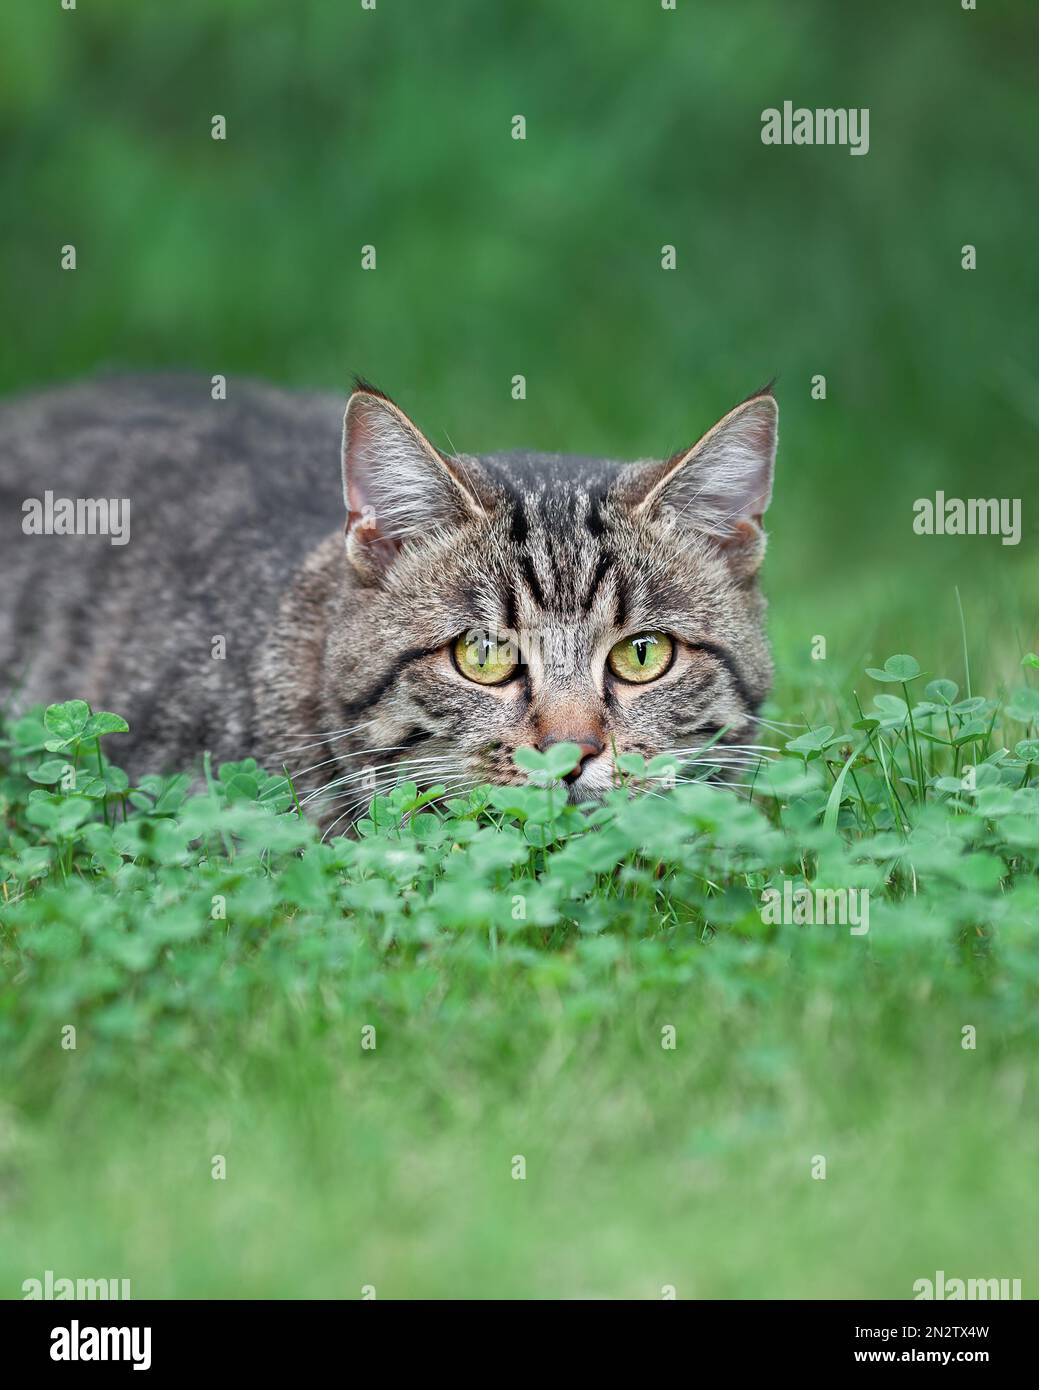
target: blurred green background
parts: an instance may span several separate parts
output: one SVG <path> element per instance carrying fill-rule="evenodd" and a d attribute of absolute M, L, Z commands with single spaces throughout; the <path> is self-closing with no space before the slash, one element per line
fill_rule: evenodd
<path fill-rule="evenodd" d="M 357 0 L 181 0 L 175 5 L 14 0 L 3 19 L 3 251 L 7 332 L 0 344 L 0 391 L 8 393 L 103 368 L 183 367 L 344 391 L 356 371 L 393 393 L 438 442 L 473 451 L 520 445 L 630 457 L 665 453 L 693 439 L 736 401 L 777 374 L 783 433 L 768 582 L 784 677 L 824 678 L 808 655 L 811 635 L 828 636 L 831 679 L 838 687 L 866 656 L 915 645 L 934 670 L 960 646 L 954 586 L 959 581 L 975 658 L 1009 680 L 1021 650 L 1036 645 L 1036 521 L 1030 505 L 1039 399 L 1034 307 L 1037 299 L 1034 57 L 1039 41 L 1039 11 L 1026 1 L 988 0 L 974 13 L 949 0 L 919 4 L 679 3 L 672 13 L 655 0 L 382 1 L 370 12 Z M 941 488 L 949 495 L 1023 497 L 1023 543 L 913 536 L 912 502 Z M 842 147 L 764 147 L 760 112 L 787 99 L 808 106 L 870 107 L 870 153 L 858 158 Z M 59 270 L 59 247 L 77 245 L 76 273 Z M 977 245 L 978 269 L 961 269 L 963 244 Z M 210 139 L 210 118 L 226 116 L 227 141 Z M 527 401 L 510 398 L 513 374 L 527 377 Z M 660 269 L 663 245 L 677 247 L 677 270 Z M 377 271 L 361 270 L 364 244 L 377 247 Z M 814 374 L 826 376 L 827 400 L 810 399 Z M 511 139 L 513 115 L 526 116 L 527 140 Z"/>

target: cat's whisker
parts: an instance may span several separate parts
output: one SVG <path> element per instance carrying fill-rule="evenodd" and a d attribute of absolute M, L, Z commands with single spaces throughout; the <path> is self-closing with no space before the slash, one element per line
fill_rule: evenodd
<path fill-rule="evenodd" d="M 335 737 L 357 728 L 365 727 L 375 721 L 364 721 L 363 724 L 325 731 L 303 730 L 283 731 L 288 736 L 301 737 L 309 741 Z M 290 746 L 281 751 L 293 751 L 294 746 Z"/>
<path fill-rule="evenodd" d="M 323 843 L 329 836 L 338 824 L 340 824 L 350 813 L 350 807 L 344 812 L 323 832 L 321 839 Z"/>
<path fill-rule="evenodd" d="M 652 797 L 656 799 L 666 800 L 666 797 L 663 792 L 655 791 L 648 787 L 643 787 L 638 794 Z"/>
<path fill-rule="evenodd" d="M 643 785 L 638 788 L 638 795 L 649 795 L 666 801 L 668 792 L 678 786 L 693 785 L 710 785 L 722 790 L 738 792 L 751 786 L 750 784 L 727 781 L 714 783 L 707 777 L 677 777 L 672 779 L 654 779 L 663 785 L 663 791 L 658 791 L 649 786 Z"/>
<path fill-rule="evenodd" d="M 333 800 L 340 800 L 350 798 L 349 803 L 341 813 L 326 829 L 322 835 L 322 843 L 329 836 L 336 826 L 346 819 L 351 825 L 368 802 L 381 792 L 377 789 L 367 789 L 363 797 L 357 799 L 354 788 L 353 792 L 343 794 Z"/>
<path fill-rule="evenodd" d="M 330 764 L 364 756 L 385 752 L 405 751 L 409 745 L 403 744 L 399 745 L 388 745 L 372 748 L 365 748 L 349 753 L 337 754 L 330 758 L 306 768 L 289 769 L 294 777 L 301 777 Z"/>
<path fill-rule="evenodd" d="M 690 748 L 682 750 L 670 750 L 665 756 L 678 761 L 691 757 L 711 757 L 720 762 L 731 762 L 740 761 L 763 762 L 774 761 L 773 757 L 758 750 L 722 750 Z"/>
<path fill-rule="evenodd" d="M 757 773 L 765 767 L 767 761 L 755 757 L 744 761 L 701 757 L 687 757 L 675 760 L 677 765 L 674 773 L 664 773 L 650 780 L 671 787 L 679 785 L 704 784 L 710 783 L 721 788 L 737 788 L 753 786 L 749 783 L 734 781 L 730 775 L 716 781 L 714 773 Z M 698 775 L 685 775 L 698 768 L 703 768 Z"/>
<path fill-rule="evenodd" d="M 267 755 L 268 760 L 272 762 L 280 762 L 290 753 L 300 751 L 326 743 L 335 742 L 351 734 L 372 726 L 376 721 L 372 719 L 343 729 L 331 731 L 325 734 L 314 735 L 308 732 L 303 735 L 310 738 L 312 742 L 307 742 L 277 750 Z M 287 736 L 294 736 L 305 731 L 296 731 Z"/>
<path fill-rule="evenodd" d="M 271 782 L 257 798 L 258 801 L 263 801 L 267 798 L 280 795 L 292 789 L 290 780 L 282 776 Z"/>
<path fill-rule="evenodd" d="M 776 752 L 780 751 L 774 745 L 754 744 L 718 743 L 703 743 L 695 745 L 687 745 L 682 748 L 674 748 L 664 751 L 668 753 L 674 753 L 684 751 L 718 750 L 723 752 L 738 751 L 763 751 Z"/>
<path fill-rule="evenodd" d="M 745 771 L 744 767 L 737 767 L 736 763 L 710 763 L 692 758 L 682 765 L 682 771 L 687 771 L 697 767 L 707 767 L 713 771 L 723 771 L 731 769 L 738 771 Z M 667 783 L 679 780 L 679 772 L 672 777 L 664 776 L 658 779 Z M 707 781 L 711 774 L 705 773 L 700 777 L 694 778 L 695 781 Z"/>
<path fill-rule="evenodd" d="M 481 784 L 482 778 L 469 778 L 450 785 L 445 788 L 444 792 L 423 805 L 420 809 L 424 811 L 452 797 L 461 796 Z"/>
<path fill-rule="evenodd" d="M 761 751 L 768 752 L 779 752 L 775 745 L 770 745 L 754 743 L 724 743 L 726 744 L 713 745 L 725 751 L 731 750 L 738 751 L 748 750 L 757 752 Z"/>
<path fill-rule="evenodd" d="M 294 731 L 296 736 L 303 736 L 305 741 L 299 744 L 282 747 L 275 751 L 285 754 L 318 745 L 325 741 L 336 741 L 351 734 L 359 732 L 372 726 L 376 722 L 373 718 L 353 725 L 327 731 Z"/>
<path fill-rule="evenodd" d="M 335 827 L 348 818 L 351 824 L 375 797 L 385 795 L 402 779 L 396 778 L 386 778 L 380 786 L 366 790 L 365 795 L 358 799 L 354 794 L 356 789 L 342 793 L 334 800 L 352 798 L 348 806 L 325 831 L 322 836 L 323 842 Z M 458 789 L 454 787 L 449 786 L 442 794 L 425 805 L 432 805 Z M 480 779 L 474 778 L 471 785 L 478 785 Z M 463 779 L 457 786 L 464 786 L 467 779 Z"/>
<path fill-rule="evenodd" d="M 402 782 L 415 780 L 419 777 L 433 785 L 447 777 L 457 774 L 457 769 L 450 766 L 425 767 L 381 778 L 376 777 L 374 785 L 365 787 L 362 797 L 357 797 L 358 788 L 356 784 L 360 776 L 350 779 L 353 785 L 340 784 L 343 789 L 337 790 L 333 783 L 310 796 L 307 801 L 317 809 L 327 812 L 335 803 L 354 798 L 355 807 L 361 806 L 375 797 L 384 795 Z M 396 765 L 387 763 L 383 770 L 394 770 Z"/>
<path fill-rule="evenodd" d="M 743 758 L 717 758 L 691 755 L 675 758 L 674 762 L 680 766 L 696 764 L 708 766 L 754 766 L 759 765 L 766 761 L 757 757 Z"/>
<path fill-rule="evenodd" d="M 752 791 L 754 784 L 727 780 L 710 784 L 721 790 L 742 791 L 740 790 Z M 693 777 L 685 778 L 679 777 L 674 780 L 674 785 L 704 785 L 710 780 L 702 777 Z"/>
<path fill-rule="evenodd" d="M 352 770 L 328 782 L 308 793 L 302 800 L 303 805 L 341 786 L 345 786 L 384 771 L 393 770 L 398 772 L 400 780 L 406 780 L 415 772 L 425 775 L 427 769 L 432 769 L 445 762 L 444 755 L 432 755 L 425 757 L 390 761 L 370 766 L 366 765 Z"/>
<path fill-rule="evenodd" d="M 674 748 L 666 756 L 681 762 L 683 758 L 713 758 L 721 762 L 739 762 L 762 763 L 775 762 L 772 753 L 766 753 L 754 748 Z"/>
<path fill-rule="evenodd" d="M 722 757 L 698 756 L 692 753 L 673 756 L 673 762 L 678 767 L 694 764 L 733 768 L 741 768 L 764 767 L 774 760 L 755 755 L 739 755 L 732 757 Z"/>
<path fill-rule="evenodd" d="M 400 760 L 387 761 L 381 764 L 365 765 L 349 771 L 325 784 L 310 795 L 314 795 L 359 781 L 373 774 L 388 772 L 395 774 L 397 780 L 404 781 L 438 772 L 442 769 L 453 770 L 454 764 L 450 757 L 438 755 L 420 759 Z"/>
<path fill-rule="evenodd" d="M 738 762 L 720 762 L 709 760 L 690 759 L 683 762 L 676 767 L 676 774 L 699 768 L 705 769 L 711 773 L 722 773 L 726 774 L 743 773 L 757 773 L 763 770 L 764 764 L 753 762 L 748 763 Z"/>

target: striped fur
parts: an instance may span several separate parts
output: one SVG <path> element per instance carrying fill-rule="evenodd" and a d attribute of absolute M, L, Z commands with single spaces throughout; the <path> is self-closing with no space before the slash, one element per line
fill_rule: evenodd
<path fill-rule="evenodd" d="M 335 402 L 258 386 L 232 388 L 228 402 L 212 402 L 206 381 L 157 377 L 93 383 L 23 400 L 0 410 L 0 659 L 21 704 L 80 696 L 128 715 L 133 731 L 112 754 L 138 774 L 188 765 L 206 747 L 219 759 L 255 755 L 271 766 L 288 765 L 304 802 L 328 828 L 345 829 L 370 796 L 398 776 L 460 790 L 482 781 L 514 781 L 516 747 L 594 735 L 601 747 L 569 789 L 574 800 L 595 798 L 613 783 L 615 753 L 692 751 L 725 728 L 723 742 L 741 745 L 772 679 L 757 574 L 765 546 L 760 520 L 770 496 L 777 407 L 769 391 L 748 399 L 691 449 L 670 459 L 632 464 L 532 453 L 447 457 L 436 450 L 392 403 L 368 386 L 356 390 L 348 408 L 340 477 L 334 462 Z M 47 487 L 66 495 L 128 496 L 134 505 L 131 544 L 113 548 L 101 537 L 24 536 L 20 503 Z M 514 634 L 525 657 L 514 679 L 489 688 L 465 680 L 450 657 L 455 638 L 476 629 Z M 677 644 L 674 665 L 656 682 L 627 686 L 608 673 L 604 659 L 615 641 L 645 629 L 664 630 Z M 213 659 L 212 638 L 226 637 L 227 658 Z M 341 521 L 340 483 L 346 494 L 346 544 Z"/>

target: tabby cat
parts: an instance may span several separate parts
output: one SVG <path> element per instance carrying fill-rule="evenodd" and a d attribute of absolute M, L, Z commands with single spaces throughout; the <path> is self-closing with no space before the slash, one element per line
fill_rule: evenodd
<path fill-rule="evenodd" d="M 754 716 L 772 677 L 757 576 L 766 544 L 761 521 L 771 495 L 778 411 L 769 388 L 740 403 L 694 445 L 667 459 L 630 463 L 528 452 L 450 457 L 436 449 L 391 399 L 360 381 L 345 408 L 340 473 L 332 457 L 341 409 L 334 399 L 232 382 L 228 400 L 211 400 L 210 379 L 155 376 L 91 382 L 15 401 L 0 409 L 0 663 L 18 708 L 77 696 L 127 717 L 132 732 L 109 739 L 111 757 L 133 774 L 188 769 L 207 748 L 216 762 L 254 755 L 272 769 L 289 765 L 300 797 L 327 828 L 345 829 L 372 795 L 399 777 L 460 791 L 477 783 L 515 781 L 514 750 L 566 740 L 580 745 L 581 762 L 567 780 L 573 801 L 596 800 L 615 782 L 617 754 L 671 755 L 678 770 L 726 760 L 716 749 L 753 745 Z M 126 499 L 129 535 L 39 533 L 40 498 Z"/>

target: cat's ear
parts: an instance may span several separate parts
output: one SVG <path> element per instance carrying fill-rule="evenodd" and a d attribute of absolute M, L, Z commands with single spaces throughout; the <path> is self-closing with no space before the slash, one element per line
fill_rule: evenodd
<path fill-rule="evenodd" d="M 635 467 L 623 479 L 624 495 L 636 514 L 659 520 L 663 524 L 706 534 L 714 539 L 740 574 L 748 576 L 757 570 L 764 553 L 763 515 L 771 501 L 778 426 L 778 407 L 769 387 L 732 409 L 693 446 L 659 465 Z"/>
<path fill-rule="evenodd" d="M 478 499 L 455 473 L 449 460 L 445 459 L 392 401 L 360 383 L 350 398 L 345 412 L 342 451 L 343 488 L 347 512 L 346 536 L 348 557 L 358 570 L 372 577 L 392 564 L 402 546 L 409 538 L 447 529 L 484 514 Z"/>

